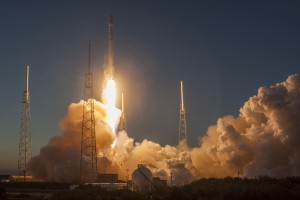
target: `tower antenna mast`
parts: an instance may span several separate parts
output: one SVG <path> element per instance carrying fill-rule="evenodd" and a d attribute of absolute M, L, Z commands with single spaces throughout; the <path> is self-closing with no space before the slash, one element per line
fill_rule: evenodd
<path fill-rule="evenodd" d="M 94 109 L 93 86 L 93 79 L 90 67 L 91 61 L 91 46 L 89 42 L 88 53 L 88 71 L 85 75 L 84 99 L 83 108 L 82 128 L 81 147 L 80 171 L 80 183 L 87 182 L 95 182 L 97 178 L 97 161 L 96 146 L 95 123 Z"/>
<path fill-rule="evenodd" d="M 127 126 L 125 113 L 124 98 L 123 92 L 121 97 L 122 103 L 122 114 L 120 119 L 119 128 L 118 126 L 118 131 L 122 131 L 123 130 L 127 132 Z"/>
<path fill-rule="evenodd" d="M 187 131 L 187 126 L 186 113 L 184 101 L 183 83 L 183 81 L 180 82 L 181 96 L 180 111 L 179 128 L 179 144 L 181 141 L 185 141 L 187 145 L 188 144 Z"/>
<path fill-rule="evenodd" d="M 21 119 L 20 138 L 19 147 L 18 168 L 18 174 L 19 176 L 23 175 L 24 177 L 24 183 L 26 180 L 26 176 L 30 174 L 26 171 L 26 167 L 28 163 L 32 156 L 32 150 L 31 129 L 31 121 L 30 108 L 29 77 L 29 67 L 27 64 L 26 66 L 25 91 L 23 93 L 22 107 L 21 114 Z"/>

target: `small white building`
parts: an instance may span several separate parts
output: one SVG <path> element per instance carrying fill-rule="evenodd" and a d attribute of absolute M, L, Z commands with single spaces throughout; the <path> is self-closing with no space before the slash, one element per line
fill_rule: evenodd
<path fill-rule="evenodd" d="M 134 170 L 132 174 L 132 190 L 134 191 L 145 192 L 150 191 L 152 190 L 153 182 L 153 175 L 152 173 L 145 165 L 139 164 L 137 168 L 137 169 Z"/>

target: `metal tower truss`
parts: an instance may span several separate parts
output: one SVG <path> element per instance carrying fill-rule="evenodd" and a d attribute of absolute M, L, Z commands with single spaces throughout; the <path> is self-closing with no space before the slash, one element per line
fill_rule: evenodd
<path fill-rule="evenodd" d="M 93 79 L 92 74 L 90 71 L 90 43 L 89 46 L 89 50 L 88 69 L 88 73 L 85 74 L 84 102 L 83 107 L 82 131 L 81 146 L 80 172 L 80 183 L 87 182 L 95 182 L 97 175 L 97 161 L 96 146 L 95 123 L 94 109 L 93 88 Z"/>
<path fill-rule="evenodd" d="M 23 175 L 24 177 L 24 181 L 26 181 L 26 176 L 30 174 L 26 171 L 26 167 L 28 163 L 32 156 L 31 135 L 31 123 L 30 106 L 30 102 L 28 86 L 29 76 L 29 67 L 27 64 L 26 69 L 26 77 L 25 90 L 23 93 L 22 108 L 21 113 L 21 117 L 20 138 L 19 147 L 18 168 L 18 174 L 19 176 Z"/>
<path fill-rule="evenodd" d="M 183 82 L 182 81 L 180 82 L 181 88 L 181 97 L 180 112 L 179 129 L 179 144 L 181 141 L 185 141 L 187 145 L 188 144 L 187 133 L 187 127 L 186 112 L 184 102 L 183 86 Z"/>

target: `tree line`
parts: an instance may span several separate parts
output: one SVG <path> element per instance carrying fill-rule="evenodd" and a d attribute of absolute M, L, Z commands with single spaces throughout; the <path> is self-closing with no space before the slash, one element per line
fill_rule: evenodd
<path fill-rule="evenodd" d="M 56 193 L 48 200 L 242 200 L 240 199 L 247 200 L 300 200 L 300 177 L 274 178 L 263 176 L 254 179 L 242 178 L 235 178 L 229 177 L 220 179 L 214 178 L 200 179 L 182 186 L 164 187 L 156 188 L 151 191 L 145 193 L 141 193 L 123 189 L 124 190 L 109 190 L 89 185 L 81 186 L 73 190 Z"/>

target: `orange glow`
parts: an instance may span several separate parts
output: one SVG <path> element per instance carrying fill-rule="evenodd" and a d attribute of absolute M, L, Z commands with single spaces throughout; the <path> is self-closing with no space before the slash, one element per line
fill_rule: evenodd
<path fill-rule="evenodd" d="M 109 81 L 108 79 L 106 86 L 104 90 L 104 104 L 106 105 L 107 115 L 106 122 L 110 127 L 113 133 L 115 134 L 116 132 L 116 127 L 119 120 L 120 112 L 120 110 L 115 107 L 116 101 L 116 85 L 114 80 L 110 79 Z"/>
<path fill-rule="evenodd" d="M 108 105 L 112 107 L 115 107 L 116 101 L 116 85 L 114 80 L 111 79 L 107 81 L 107 83 L 104 94 L 104 104 Z"/>

